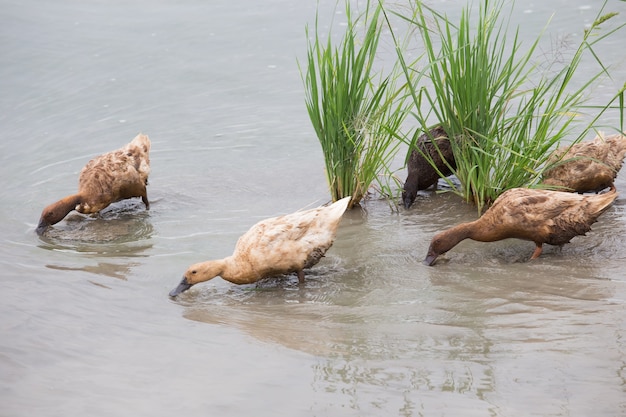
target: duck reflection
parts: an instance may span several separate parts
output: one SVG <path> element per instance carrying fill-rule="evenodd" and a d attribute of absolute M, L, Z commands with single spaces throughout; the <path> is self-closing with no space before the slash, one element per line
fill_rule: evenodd
<path fill-rule="evenodd" d="M 139 263 L 118 264 L 112 263 L 100 262 L 95 265 L 88 265 L 81 267 L 75 267 L 52 265 L 46 265 L 47 268 L 63 271 L 81 271 L 106 276 L 123 280 L 126 280 L 126 276 L 130 273 L 131 269 L 139 265 Z"/>
<path fill-rule="evenodd" d="M 187 304 L 184 316 L 190 320 L 236 328 L 260 342 L 280 345 L 313 356 L 311 386 L 321 401 L 334 407 L 356 410 L 373 415 L 382 410 L 406 410 L 397 415 L 411 415 L 421 404 L 423 393 L 432 392 L 434 397 L 443 393 L 460 394 L 482 398 L 495 388 L 492 364 L 485 359 L 491 347 L 480 331 L 457 323 L 454 319 L 436 318 L 416 304 L 388 304 L 386 299 L 361 298 L 362 304 L 351 302 L 337 294 L 325 304 L 312 302 L 300 304 L 288 303 L 274 303 L 260 291 L 243 303 L 237 301 L 238 296 L 225 297 L 223 292 L 215 290 L 213 294 L 206 294 L 200 303 L 197 298 Z M 365 392 L 376 392 L 376 403 Z M 301 294 L 302 299 L 315 299 Z M 274 298 L 281 298 L 274 293 Z"/>
<path fill-rule="evenodd" d="M 150 240 L 154 230 L 147 212 L 136 212 L 133 208 L 136 204 L 124 202 L 108 209 L 95 218 L 78 215 L 69 215 L 61 225 L 47 230 L 45 234 L 39 236 L 39 247 L 46 250 L 62 252 L 68 254 L 80 254 L 80 257 L 75 256 L 60 258 L 54 262 L 60 262 L 64 259 L 66 263 L 49 263 L 45 267 L 61 271 L 80 271 L 120 279 L 126 279 L 132 269 L 141 264 L 137 262 L 128 262 L 129 258 L 146 257 L 145 252 L 153 246 Z M 112 261 L 103 261 L 102 258 L 107 258 Z M 121 261 L 113 261 L 114 258 Z"/>

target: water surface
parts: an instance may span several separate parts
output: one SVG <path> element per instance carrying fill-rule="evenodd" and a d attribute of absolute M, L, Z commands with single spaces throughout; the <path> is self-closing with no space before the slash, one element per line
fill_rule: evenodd
<path fill-rule="evenodd" d="M 0 416 L 137 415 L 168 416 L 245 415 L 268 416 L 626 416 L 626 207 L 622 196 L 585 237 L 578 237 L 562 249 L 547 247 L 539 260 L 528 262 L 534 244 L 515 240 L 487 244 L 463 242 L 431 268 L 421 264 L 432 234 L 450 225 L 476 218 L 476 211 L 451 194 L 421 193 L 413 209 L 396 212 L 384 201 L 373 199 L 344 217 L 334 246 L 300 288 L 295 276 L 269 279 L 256 285 L 235 286 L 218 278 L 195 288 L 174 301 L 166 297 L 190 263 L 229 255 L 238 237 L 259 219 L 328 202 L 321 151 L 308 120 L 297 60 L 306 58 L 305 24 L 314 25 L 315 3 L 303 4 L 280 0 L 265 2 L 52 2 L 0 1 L 0 118 L 2 122 L 0 149 L 1 291 L 0 316 Z M 33 231 L 42 207 L 75 190 L 79 170 L 93 156 L 122 146 L 141 131 L 152 139 L 151 211 L 145 212 L 140 200 L 117 203 L 95 219 L 73 214 L 40 239 Z M 512 19 L 529 43 L 555 12 L 544 49 L 547 58 L 561 39 L 576 41 L 597 12 L 600 2 L 553 0 L 519 6 Z M 599 56 L 612 66 L 612 77 L 591 92 L 594 101 L 605 102 L 626 79 L 620 34 L 598 49 Z M 339 26 L 344 15 L 332 13 L 334 2 L 321 2 L 324 28 L 332 15 Z M 451 16 L 458 16 L 462 1 L 432 2 Z M 597 70 L 591 61 L 584 61 L 580 76 Z M 383 40 L 381 55 L 393 53 L 389 41 Z M 619 116 L 611 112 L 601 123 L 615 124 Z M 611 10 L 626 12 L 624 2 L 613 2 Z M 617 189 L 626 189 L 625 176 L 618 177 Z"/>

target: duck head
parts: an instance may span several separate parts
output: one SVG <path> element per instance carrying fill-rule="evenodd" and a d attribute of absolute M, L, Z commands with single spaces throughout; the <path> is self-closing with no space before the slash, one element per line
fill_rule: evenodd
<path fill-rule="evenodd" d="M 35 230 L 38 235 L 43 235 L 44 233 L 51 224 L 46 218 L 46 217 L 43 212 L 42 215 Z"/>
<path fill-rule="evenodd" d="M 418 184 L 417 178 L 413 175 L 409 175 L 404 184 L 402 194 L 402 199 L 404 207 L 408 210 L 414 202 L 417 196 Z"/>
<path fill-rule="evenodd" d="M 426 257 L 423 262 L 424 265 L 431 266 L 434 264 L 439 255 L 443 253 L 444 252 L 439 252 L 433 245 L 434 242 L 432 242 L 428 250 Z"/>
<path fill-rule="evenodd" d="M 408 210 L 414 202 L 416 198 L 416 192 L 412 191 L 408 191 L 405 189 L 402 193 L 402 199 L 404 207 Z"/>
<path fill-rule="evenodd" d="M 186 291 L 194 285 L 201 282 L 207 281 L 220 275 L 222 271 L 221 263 L 217 261 L 209 261 L 191 265 L 184 274 L 182 279 L 178 286 L 168 293 L 170 297 L 174 297 Z"/>
<path fill-rule="evenodd" d="M 81 200 L 79 196 L 75 195 L 66 197 L 44 208 L 41 214 L 39 222 L 36 230 L 37 234 L 41 235 L 46 231 L 48 227 L 61 221 L 70 211 L 74 210 Z"/>
<path fill-rule="evenodd" d="M 469 237 L 468 224 L 462 224 L 444 231 L 434 236 L 429 247 L 426 258 L 424 259 L 423 263 L 428 266 L 432 266 L 438 257 L 439 256 L 447 252 L 454 247 L 461 241 Z"/>

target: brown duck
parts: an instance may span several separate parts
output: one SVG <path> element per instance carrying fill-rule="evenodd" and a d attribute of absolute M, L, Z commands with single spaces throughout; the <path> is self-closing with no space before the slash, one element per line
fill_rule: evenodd
<path fill-rule="evenodd" d="M 544 172 L 542 182 L 546 185 L 564 187 L 569 190 L 580 193 L 589 192 L 598 192 L 613 185 L 615 179 L 622 166 L 626 151 L 626 135 L 617 134 L 605 137 L 600 133 L 594 140 L 580 143 L 567 147 L 559 148 L 550 156 L 547 165 L 556 165 Z"/>
<path fill-rule="evenodd" d="M 175 297 L 197 283 L 207 281 L 218 276 L 235 284 L 249 284 L 264 278 L 293 272 L 297 272 L 300 284 L 304 282 L 304 269 L 310 268 L 319 262 L 333 243 L 337 229 L 343 215 L 352 197 L 346 197 L 328 206 L 293 213 L 260 221 L 239 238 L 232 255 L 222 259 L 212 260 L 191 265 L 184 274 L 183 278 L 179 285 L 168 294 Z"/>
<path fill-rule="evenodd" d="M 72 209 L 84 214 L 96 214 L 114 202 L 134 197 L 141 197 L 144 204 L 149 209 L 146 187 L 150 170 L 149 152 L 151 144 L 147 135 L 139 134 L 129 143 L 120 149 L 98 156 L 87 163 L 80 173 L 78 192 L 68 196 L 50 205 L 43 209 L 36 231 L 40 235 L 51 225 L 59 223 Z"/>
<path fill-rule="evenodd" d="M 477 220 L 457 225 L 434 236 L 424 261 L 425 265 L 433 265 L 438 256 L 447 252 L 464 239 L 470 239 L 482 242 L 491 242 L 511 238 L 533 241 L 537 246 L 530 259 L 539 258 L 544 243 L 561 246 L 570 241 L 573 237 L 586 234 L 600 215 L 608 209 L 618 195 L 614 187 L 610 191 L 602 194 L 582 195 L 568 192 L 534 189 L 517 188 L 508 190 L 499 196 L 491 207 Z"/>
<path fill-rule="evenodd" d="M 414 203 L 418 190 L 424 190 L 436 184 L 440 176 L 436 169 L 439 170 L 444 177 L 453 174 L 451 169 L 456 169 L 455 161 L 450 142 L 445 131 L 440 125 L 430 130 L 429 134 L 423 133 L 417 140 L 416 145 L 418 149 L 413 149 L 407 164 L 408 175 L 403 187 L 402 198 L 404 206 L 407 210 Z M 434 168 L 424 154 L 429 155 L 437 169 Z"/>

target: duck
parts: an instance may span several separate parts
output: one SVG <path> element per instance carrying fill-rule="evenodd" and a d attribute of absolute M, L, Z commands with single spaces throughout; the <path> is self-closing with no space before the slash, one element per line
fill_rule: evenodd
<path fill-rule="evenodd" d="M 460 224 L 437 234 L 432 238 L 424 263 L 431 267 L 439 256 L 447 252 L 466 238 L 481 242 L 492 242 L 510 238 L 520 239 L 534 242 L 536 247 L 530 259 L 536 259 L 541 255 L 543 243 L 562 247 L 576 236 L 586 234 L 599 216 L 609 208 L 619 194 L 613 186 L 610 191 L 599 194 L 578 194 L 569 192 L 543 189 L 513 188 L 502 193 L 488 210 L 477 220 Z"/>
<path fill-rule="evenodd" d="M 409 209 L 415 201 L 418 191 L 427 189 L 434 185 L 435 188 L 440 177 L 446 177 L 452 174 L 456 167 L 455 159 L 450 141 L 444 129 L 440 126 L 436 126 L 427 133 L 423 133 L 417 140 L 416 144 L 417 148 L 412 150 L 407 164 L 408 174 L 403 187 L 402 198 L 405 209 Z M 436 169 L 429 161 L 431 157 Z M 428 159 L 424 154 L 429 155 Z"/>
<path fill-rule="evenodd" d="M 555 165 L 543 172 L 542 183 L 549 186 L 561 187 L 567 190 L 580 193 L 591 192 L 598 192 L 614 185 L 614 181 L 622 166 L 626 153 L 626 137 L 622 134 L 616 134 L 606 137 L 601 133 L 591 141 L 583 142 L 571 146 L 558 148 L 549 158 L 546 166 Z"/>
<path fill-rule="evenodd" d="M 78 192 L 49 205 L 43 209 L 35 231 L 41 236 L 50 226 L 59 222 L 73 210 L 85 214 L 96 214 L 114 202 L 135 197 L 141 197 L 147 211 L 150 207 L 146 188 L 150 171 L 150 163 L 149 154 L 151 143 L 148 136 L 140 133 L 129 143 L 117 150 L 97 156 L 89 161 L 82 169 L 79 175 Z"/>
<path fill-rule="evenodd" d="M 222 259 L 212 260 L 193 264 L 186 270 L 179 285 L 169 293 L 170 297 L 176 297 L 196 284 L 210 280 L 218 276 L 234 284 L 249 284 L 268 277 L 296 272 L 300 284 L 304 283 L 304 270 L 316 265 L 332 245 L 341 219 L 352 197 L 345 197 L 329 205 L 266 219 L 257 223 L 238 239 L 232 255 Z"/>

